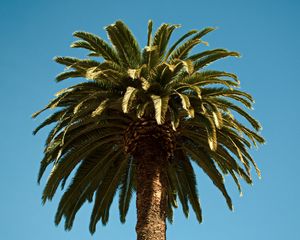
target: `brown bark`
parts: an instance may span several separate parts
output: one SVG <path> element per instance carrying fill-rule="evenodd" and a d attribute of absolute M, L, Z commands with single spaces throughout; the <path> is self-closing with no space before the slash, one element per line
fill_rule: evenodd
<path fill-rule="evenodd" d="M 137 161 L 137 174 L 136 178 L 137 182 L 137 223 L 136 228 L 137 236 L 137 240 L 166 240 L 166 158 L 167 158 L 162 146 L 158 143 L 157 139 L 151 138 L 145 138 L 140 141 L 134 154 Z"/>

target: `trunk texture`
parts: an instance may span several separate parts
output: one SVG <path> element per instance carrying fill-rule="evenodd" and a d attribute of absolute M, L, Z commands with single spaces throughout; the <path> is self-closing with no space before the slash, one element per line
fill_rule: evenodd
<path fill-rule="evenodd" d="M 137 161 L 137 174 L 136 178 L 137 182 L 137 223 L 136 228 L 137 236 L 137 240 L 166 240 L 166 169 L 167 157 L 162 145 L 158 143 L 158 139 L 153 138 L 144 138 L 139 144 L 134 154 Z"/>

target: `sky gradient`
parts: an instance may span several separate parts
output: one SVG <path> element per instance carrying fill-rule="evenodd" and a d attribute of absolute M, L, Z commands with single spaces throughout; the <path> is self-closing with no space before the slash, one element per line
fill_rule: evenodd
<path fill-rule="evenodd" d="M 209 42 L 209 47 L 202 46 L 198 51 L 215 48 L 225 48 L 242 53 L 242 59 L 225 59 L 210 67 L 236 73 L 241 81 L 241 89 L 252 94 L 256 101 L 252 115 L 259 119 L 263 127 L 262 134 L 268 142 L 257 150 L 251 151 L 262 172 L 262 180 L 257 179 L 253 170 L 254 186 L 243 185 L 244 196 L 240 197 L 230 177 L 226 177 L 226 183 L 235 207 L 234 213 L 229 210 L 223 197 L 201 170 L 197 170 L 199 193 L 202 205 L 204 222 L 199 225 L 192 211 L 188 220 L 184 218 L 180 206 L 175 212 L 173 225 L 168 224 L 167 238 L 171 240 L 192 239 L 216 240 L 221 239 L 239 240 L 268 239 L 276 240 L 289 239 L 300 239 L 299 226 L 300 206 L 299 176 L 300 161 L 298 152 L 300 128 L 299 88 L 300 48 L 299 16 L 300 2 L 295 0 L 281 0 L 271 1 L 265 0 L 243 1 L 233 0 L 187 1 L 169 0 L 138 1 L 64 0 L 40 1 L 2 0 L 0 4 L 1 49 L 0 62 L 1 75 L 0 100 L 1 104 L 0 133 L 1 162 L 0 179 L 0 239 L 19 240 L 51 240 L 55 239 L 64 240 L 118 239 L 129 240 L 135 239 L 135 199 L 132 200 L 126 224 L 120 224 L 116 200 L 112 206 L 109 224 L 104 227 L 98 222 L 96 233 L 91 237 L 88 228 L 91 205 L 85 205 L 78 213 L 72 231 L 65 233 L 62 222 L 57 228 L 54 224 L 54 217 L 60 193 L 43 207 L 41 201 L 41 194 L 47 177 L 44 177 L 40 187 L 36 182 L 37 174 L 43 151 L 43 146 L 48 128 L 34 137 L 31 132 L 50 112 L 44 114 L 36 120 L 31 119 L 31 114 L 44 106 L 57 91 L 72 84 L 72 80 L 57 84 L 53 78 L 64 69 L 52 60 L 55 55 L 83 57 L 84 52 L 68 47 L 74 39 L 71 34 L 77 30 L 89 31 L 97 34 L 106 39 L 104 27 L 119 19 L 123 20 L 131 29 L 137 38 L 141 47 L 145 46 L 148 19 L 153 19 L 155 29 L 163 22 L 181 24 L 182 28 L 174 34 L 173 40 L 190 29 L 200 29 L 208 26 L 219 27 L 203 39 Z"/>

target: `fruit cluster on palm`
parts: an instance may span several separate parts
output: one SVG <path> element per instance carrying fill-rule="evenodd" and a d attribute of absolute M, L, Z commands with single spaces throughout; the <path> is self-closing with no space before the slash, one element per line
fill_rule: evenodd
<path fill-rule="evenodd" d="M 259 170 L 247 150 L 252 146 L 265 141 L 258 133 L 261 125 L 241 107 L 251 108 L 253 100 L 249 94 L 239 90 L 239 80 L 235 74 L 223 71 L 211 70 L 204 68 L 210 63 L 229 56 L 238 57 L 239 53 L 221 49 L 208 50 L 191 55 L 191 50 L 196 46 L 204 43 L 200 38 L 215 29 L 207 28 L 200 31 L 194 30 L 188 32 L 168 48 L 171 35 L 178 25 L 162 24 L 152 37 L 152 22 L 149 20 L 147 46 L 141 49 L 127 26 L 122 21 L 118 21 L 106 27 L 107 34 L 112 45 L 95 35 L 87 32 L 75 32 L 74 36 L 80 39 L 72 44 L 72 48 L 83 48 L 89 50 L 89 58 L 81 59 L 70 57 L 56 57 L 55 61 L 66 66 L 66 70 L 55 78 L 59 81 L 71 78 L 82 78 L 87 80 L 58 92 L 53 100 L 42 110 L 32 115 L 35 117 L 48 108 L 57 110 L 38 127 L 34 133 L 46 126 L 55 123 L 48 136 L 38 178 L 39 182 L 48 165 L 53 165 L 43 193 L 43 202 L 52 199 L 59 185 L 63 188 L 68 185 L 61 198 L 55 218 L 56 225 L 65 217 L 65 229 L 71 229 L 76 214 L 83 204 L 88 201 L 94 203 L 90 221 L 90 232 L 95 232 L 97 221 L 107 224 L 111 204 L 115 195 L 119 193 L 120 220 L 124 223 L 133 191 L 137 193 L 137 211 L 138 219 L 136 228 L 138 240 L 165 239 L 166 219 L 172 222 L 173 209 L 177 207 L 178 198 L 184 213 L 187 217 L 191 206 L 199 222 L 202 220 L 200 203 L 198 198 L 193 162 L 205 172 L 224 196 L 230 209 L 232 209 L 232 202 L 224 186 L 223 175 L 230 174 L 241 192 L 239 177 L 252 184 L 250 166 L 253 165 L 259 175 Z M 246 126 L 237 120 L 233 115 L 241 115 L 251 126 Z M 100 62 L 94 59 L 103 58 Z M 73 178 L 69 183 L 69 176 Z"/>

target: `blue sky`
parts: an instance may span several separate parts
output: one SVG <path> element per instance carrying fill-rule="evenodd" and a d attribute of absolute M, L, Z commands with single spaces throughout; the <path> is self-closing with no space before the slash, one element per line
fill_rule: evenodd
<path fill-rule="evenodd" d="M 148 19 L 153 19 L 156 28 L 163 22 L 183 24 L 175 37 L 191 29 L 200 29 L 207 26 L 214 26 L 219 28 L 204 39 L 210 43 L 209 49 L 221 47 L 241 52 L 243 58 L 226 60 L 214 65 L 215 68 L 234 72 L 240 76 L 242 89 L 252 94 L 256 100 L 254 116 L 259 119 L 264 128 L 262 133 L 267 140 L 267 144 L 252 152 L 262 171 L 262 180 L 255 179 L 253 187 L 244 185 L 244 197 L 240 197 L 230 178 L 225 178 L 235 206 L 235 212 L 229 212 L 221 195 L 202 172 L 198 171 L 198 184 L 204 215 L 204 222 L 199 226 L 192 212 L 189 219 L 185 219 L 180 208 L 175 212 L 175 220 L 173 225 L 168 225 L 167 236 L 171 240 L 190 239 L 241 239 L 245 240 L 262 239 L 300 239 L 299 224 L 300 207 L 299 176 L 300 160 L 297 151 L 299 144 L 299 123 L 300 113 L 298 92 L 300 87 L 299 72 L 300 39 L 299 24 L 300 1 L 293 0 L 277 0 L 229 1 L 215 0 L 206 1 L 196 0 L 110 1 L 92 0 L 38 1 L 2 0 L 0 4 L 0 25 L 1 29 L 0 52 L 1 85 L 0 90 L 1 113 L 0 124 L 1 131 L 0 146 L 1 150 L 0 199 L 0 239 L 18 240 L 83 239 L 135 239 L 135 202 L 132 203 L 126 224 L 120 224 L 116 203 L 112 208 L 110 222 L 105 228 L 99 222 L 96 234 L 92 236 L 87 232 L 91 206 L 87 205 L 79 212 L 72 231 L 65 232 L 62 224 L 56 228 L 53 220 L 59 196 L 43 207 L 41 201 L 42 186 L 37 186 L 36 179 L 47 130 L 35 137 L 31 136 L 32 131 L 47 114 L 37 120 L 31 120 L 31 114 L 46 104 L 56 91 L 71 83 L 56 84 L 53 77 L 64 69 L 52 61 L 53 57 L 59 55 L 82 56 L 82 52 L 68 47 L 73 40 L 72 32 L 79 30 L 89 31 L 106 37 L 103 27 L 119 19 L 124 20 L 135 34 L 141 46 L 145 45 L 147 23 Z"/>

